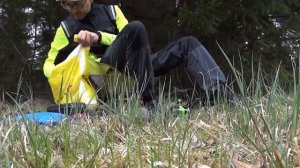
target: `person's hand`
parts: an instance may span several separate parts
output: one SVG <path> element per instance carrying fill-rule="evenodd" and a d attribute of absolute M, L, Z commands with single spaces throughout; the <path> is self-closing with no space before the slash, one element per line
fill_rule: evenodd
<path fill-rule="evenodd" d="M 84 47 L 88 47 L 92 45 L 93 43 L 98 42 L 100 37 L 99 36 L 97 33 L 92 32 L 84 30 L 83 30 L 79 32 L 77 36 L 78 43 L 79 43 Z"/>

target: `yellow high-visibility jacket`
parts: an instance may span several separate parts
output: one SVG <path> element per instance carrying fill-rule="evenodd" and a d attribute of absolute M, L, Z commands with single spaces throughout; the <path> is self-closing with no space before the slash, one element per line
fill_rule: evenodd
<path fill-rule="evenodd" d="M 101 35 L 101 41 L 99 42 L 99 46 L 94 47 L 94 49 L 92 45 L 89 56 L 91 66 L 90 74 L 105 74 L 109 68 L 107 66 L 99 67 L 100 57 L 105 52 L 105 48 L 112 44 L 116 38 L 118 33 L 129 23 L 120 9 L 117 5 L 112 5 L 92 4 L 91 10 L 87 17 L 81 21 L 69 16 L 66 20 L 62 21 L 56 32 L 53 42 L 51 44 L 51 48 L 45 61 L 43 68 L 44 73 L 47 78 L 51 77 L 52 72 L 56 65 L 60 63 L 65 60 L 70 53 L 78 44 L 73 41 L 73 36 L 81 30 L 87 30 L 102 34 Z"/>

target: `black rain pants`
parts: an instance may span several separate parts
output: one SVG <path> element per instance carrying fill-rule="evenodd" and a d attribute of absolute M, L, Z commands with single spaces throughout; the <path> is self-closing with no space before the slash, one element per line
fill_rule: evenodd
<path fill-rule="evenodd" d="M 130 75 L 136 78 L 138 82 L 138 87 L 141 92 L 142 100 L 145 102 L 151 101 L 154 96 L 154 76 L 160 76 L 166 73 L 170 70 L 182 64 L 184 64 L 190 78 L 196 82 L 197 87 L 205 90 L 209 90 L 216 86 L 220 82 L 224 84 L 226 80 L 224 75 L 204 46 L 194 37 L 185 37 L 171 43 L 161 50 L 151 55 L 150 50 L 147 32 L 143 24 L 138 21 L 134 21 L 126 25 L 106 52 L 102 58 L 102 62 L 112 66 L 124 73 L 128 71 Z"/>

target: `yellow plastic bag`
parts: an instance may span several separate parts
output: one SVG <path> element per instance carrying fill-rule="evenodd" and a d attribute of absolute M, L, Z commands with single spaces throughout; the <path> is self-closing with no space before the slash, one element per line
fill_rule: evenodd
<path fill-rule="evenodd" d="M 52 74 L 48 81 L 51 87 L 52 92 L 54 99 L 57 104 L 67 103 L 80 102 L 88 104 L 97 104 L 97 99 L 96 92 L 89 80 L 88 77 L 90 73 L 90 67 L 88 60 L 89 50 L 88 48 L 84 48 L 79 44 L 71 53 L 66 60 L 56 66 L 52 72 Z"/>

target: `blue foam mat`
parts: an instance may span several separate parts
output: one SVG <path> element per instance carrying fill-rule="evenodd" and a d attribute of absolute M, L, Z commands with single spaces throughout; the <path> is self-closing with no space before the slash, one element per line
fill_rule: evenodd
<path fill-rule="evenodd" d="M 61 121 L 67 117 L 63 114 L 51 112 L 35 112 L 31 113 L 22 115 L 16 116 L 16 120 L 18 121 L 22 120 L 27 119 L 34 122 L 38 123 L 42 125 L 55 125 L 60 121 Z"/>

